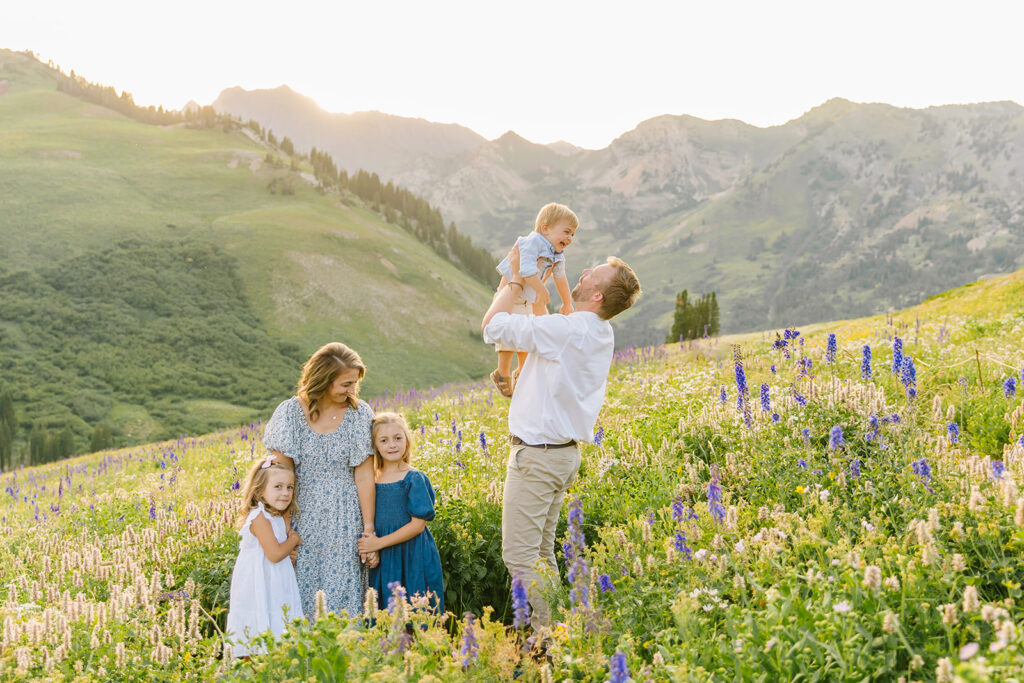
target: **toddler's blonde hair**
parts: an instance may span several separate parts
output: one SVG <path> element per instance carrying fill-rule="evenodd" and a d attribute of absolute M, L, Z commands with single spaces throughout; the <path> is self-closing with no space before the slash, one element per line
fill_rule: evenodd
<path fill-rule="evenodd" d="M 566 206 L 558 203 L 549 203 L 543 207 L 538 214 L 535 223 L 535 231 L 539 232 L 544 225 L 553 226 L 557 223 L 563 220 L 567 221 L 574 230 L 578 228 L 579 222 L 577 215 L 570 209 Z"/>

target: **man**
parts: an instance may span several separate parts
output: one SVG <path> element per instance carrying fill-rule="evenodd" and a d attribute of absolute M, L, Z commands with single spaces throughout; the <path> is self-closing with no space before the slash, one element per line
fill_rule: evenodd
<path fill-rule="evenodd" d="M 509 255 L 515 276 L 494 301 L 482 320 L 485 343 L 498 343 L 530 353 L 515 388 L 508 419 L 512 442 L 503 496 L 502 555 L 509 572 L 528 588 L 534 629 L 550 625 L 550 607 L 541 595 L 538 563 L 546 564 L 557 577 L 554 549 L 555 532 L 564 496 L 580 467 L 579 441 L 592 442 L 595 423 L 602 406 L 614 347 L 613 331 L 608 320 L 631 306 L 641 294 L 640 284 L 633 270 L 619 258 L 609 257 L 606 262 L 584 271 L 571 294 L 576 311 L 569 315 L 526 316 L 510 314 L 518 288 L 524 286 L 518 271 L 518 252 L 515 248 Z"/>

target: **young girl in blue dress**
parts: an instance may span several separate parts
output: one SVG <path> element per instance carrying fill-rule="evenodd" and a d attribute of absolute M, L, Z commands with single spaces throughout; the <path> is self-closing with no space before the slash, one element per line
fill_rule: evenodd
<path fill-rule="evenodd" d="M 436 543 L 425 523 L 434 519 L 435 493 L 427 476 L 410 465 L 412 444 L 410 431 L 404 417 L 395 413 L 382 413 L 375 416 L 372 425 L 376 485 L 375 536 L 364 536 L 358 543 L 360 553 L 379 551 L 381 563 L 370 572 L 369 583 L 377 592 L 379 607 L 384 608 L 392 591 L 387 587 L 395 581 L 404 587 L 407 596 L 428 596 L 432 607 L 441 615 L 444 611 L 444 590 L 440 559 Z"/>

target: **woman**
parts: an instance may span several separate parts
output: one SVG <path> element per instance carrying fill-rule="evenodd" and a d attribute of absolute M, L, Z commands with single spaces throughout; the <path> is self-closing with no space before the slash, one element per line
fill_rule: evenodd
<path fill-rule="evenodd" d="M 317 350 L 304 366 L 296 395 L 282 402 L 276 409 L 265 429 L 264 444 L 278 462 L 295 470 L 299 512 L 292 524 L 304 541 L 298 550 L 296 572 L 304 612 L 312 621 L 316 614 L 316 592 L 323 589 L 328 611 L 359 615 L 362 601 L 361 560 L 357 547 L 359 535 L 374 533 L 375 491 L 373 469 L 371 428 L 374 411 L 357 397 L 359 384 L 365 373 L 365 367 L 357 353 L 342 343 L 330 343 Z M 378 559 L 374 553 L 361 558 L 374 565 Z"/>

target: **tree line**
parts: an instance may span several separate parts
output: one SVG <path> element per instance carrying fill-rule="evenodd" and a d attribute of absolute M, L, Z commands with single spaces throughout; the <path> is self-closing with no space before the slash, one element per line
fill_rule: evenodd
<path fill-rule="evenodd" d="M 485 249 L 474 245 L 470 237 L 458 231 L 454 222 L 445 223 L 440 210 L 421 197 L 391 182 L 383 183 L 377 173 L 371 173 L 361 169 L 351 176 L 344 170 L 339 170 L 329 154 L 313 146 L 308 157 L 318 181 L 325 187 L 348 191 L 369 203 L 375 211 L 382 213 L 386 222 L 401 226 L 442 257 L 452 262 L 483 282 L 493 286 L 500 280 L 496 271 L 497 260 Z M 290 139 L 286 137 L 281 142 L 281 149 L 294 149 Z"/>
<path fill-rule="evenodd" d="M 720 329 L 720 314 L 715 291 L 702 295 L 691 303 L 688 291 L 684 290 L 677 295 L 672 328 L 666 337 L 666 343 L 689 340 L 709 336 L 716 336 Z"/>

